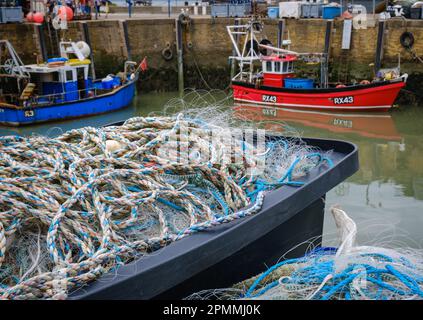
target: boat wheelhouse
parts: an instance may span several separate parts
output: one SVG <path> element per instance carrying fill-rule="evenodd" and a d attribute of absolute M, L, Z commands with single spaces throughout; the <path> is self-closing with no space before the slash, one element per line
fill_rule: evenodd
<path fill-rule="evenodd" d="M 262 105 L 269 105 L 277 107 L 314 110 L 369 111 L 387 111 L 392 107 L 399 92 L 405 85 L 408 75 L 400 73 L 400 67 L 379 70 L 372 81 L 366 80 L 349 84 L 335 83 L 331 84 L 328 80 L 328 57 L 327 53 L 313 52 L 301 53 L 290 50 L 291 40 L 282 40 L 280 47 L 274 47 L 264 35 L 262 22 L 254 17 L 244 24 L 227 26 L 227 30 L 233 45 L 234 53 L 230 58 L 237 62 L 238 72 L 232 79 L 232 85 L 234 100 L 243 103 L 252 103 Z M 319 79 L 297 77 L 294 67 L 298 60 L 320 65 L 320 75 Z"/>
<path fill-rule="evenodd" d="M 88 58 L 91 50 L 85 42 L 60 42 L 61 57 L 49 59 L 43 63 L 24 65 L 10 43 L 5 40 L 0 40 L 0 47 L 5 58 L 0 63 L 0 80 L 1 84 L 0 97 L 0 123 L 8 125 L 20 125 L 85 116 L 117 110 L 130 104 L 135 93 L 135 83 L 138 77 L 137 63 L 130 61 L 125 62 L 124 71 L 114 75 L 109 75 L 102 79 L 95 80 L 90 76 L 91 70 L 91 62 Z"/>
<path fill-rule="evenodd" d="M 288 55 L 283 57 L 275 55 L 272 56 L 264 56 L 262 59 L 263 81 L 263 85 L 268 86 L 279 87 L 283 87 L 285 78 L 295 78 L 293 63 L 297 58 L 293 55 Z"/>

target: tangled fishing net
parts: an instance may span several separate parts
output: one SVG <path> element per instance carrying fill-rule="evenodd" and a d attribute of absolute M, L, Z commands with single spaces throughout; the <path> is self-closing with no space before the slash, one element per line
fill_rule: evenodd
<path fill-rule="evenodd" d="M 197 110 L 196 114 L 131 118 L 122 125 L 99 128 L 87 127 L 66 132 L 54 138 L 39 136 L 22 137 L 16 136 L 0 137 L 0 299 L 64 299 L 74 289 L 84 285 L 123 264 L 191 234 L 259 211 L 266 191 L 284 185 L 299 185 L 303 176 L 310 170 L 320 164 L 330 165 L 330 160 L 323 155 L 298 142 L 288 139 L 263 140 L 263 150 L 258 149 L 260 134 L 247 140 L 248 133 L 239 134 L 220 118 L 215 123 L 203 121 L 198 115 L 201 111 Z"/>
<path fill-rule="evenodd" d="M 338 208 L 334 207 L 332 213 L 340 233 L 341 243 L 338 248 L 327 247 L 314 249 L 303 257 L 295 259 L 288 259 L 274 265 L 261 274 L 237 284 L 228 289 L 206 290 L 191 295 L 188 299 L 241 299 L 296 300 L 300 299 L 319 300 L 398 300 L 423 299 L 423 254 L 422 250 L 406 248 L 399 250 L 370 246 L 356 246 L 355 241 L 357 230 L 355 223 L 345 212 Z"/>

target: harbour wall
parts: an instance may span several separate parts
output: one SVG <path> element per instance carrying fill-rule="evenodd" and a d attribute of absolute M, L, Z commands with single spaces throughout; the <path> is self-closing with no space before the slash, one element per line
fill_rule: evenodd
<path fill-rule="evenodd" d="M 43 60 L 43 54 L 49 57 L 57 55 L 57 39 L 62 38 L 66 40 L 89 40 L 93 52 L 97 78 L 121 70 L 125 59 L 139 61 L 147 55 L 149 69 L 140 78 L 139 89 L 146 91 L 169 91 L 178 89 L 178 72 L 176 46 L 176 28 L 175 19 L 131 19 L 129 20 L 96 20 L 81 22 L 76 21 L 68 23 L 68 30 L 55 36 L 55 31 L 45 25 L 29 24 L 9 24 L 0 26 L 0 39 L 9 39 L 25 64 Z M 343 73 L 348 72 L 348 80 L 356 80 L 371 79 L 374 73 L 373 64 L 377 63 L 378 34 L 381 30 L 378 22 L 366 29 L 353 29 L 351 37 L 351 46 L 349 50 L 341 50 L 343 21 L 334 20 L 329 30 L 327 20 L 319 19 L 286 19 L 284 30 L 284 38 L 290 38 L 292 42 L 290 49 L 301 52 L 322 52 L 325 48 L 325 35 L 328 29 L 331 35 L 329 44 L 330 66 L 330 80 L 342 82 Z M 230 63 L 227 57 L 232 54 L 231 43 L 226 31 L 226 26 L 234 23 L 234 18 L 195 18 L 183 27 L 182 37 L 185 87 L 225 89 L 228 85 L 230 77 Z M 398 62 L 398 53 L 400 53 L 402 71 L 410 74 L 409 88 L 418 92 L 423 85 L 423 64 L 414 57 L 423 55 L 423 20 L 389 20 L 385 22 L 382 50 L 380 54 L 382 67 L 394 67 Z M 278 20 L 264 20 L 267 38 L 276 44 L 278 32 Z M 401 46 L 400 37 L 406 31 L 414 35 L 414 44 L 411 52 Z M 317 72 L 318 68 L 305 65 L 299 68 L 304 74 Z M 168 47 L 173 56 L 166 60 L 162 53 Z"/>

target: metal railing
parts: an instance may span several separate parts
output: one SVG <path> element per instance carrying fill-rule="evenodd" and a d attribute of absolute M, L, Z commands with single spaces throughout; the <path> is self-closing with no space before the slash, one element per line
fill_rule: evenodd
<path fill-rule="evenodd" d="M 34 107 L 46 105 L 54 103 L 69 102 L 82 100 L 95 97 L 105 93 L 112 92 L 114 88 L 109 89 L 105 89 L 93 87 L 79 90 L 69 91 L 59 93 L 37 96 L 39 95 L 32 96 L 25 100 L 24 99 L 23 107 L 30 106 Z M 73 99 L 68 99 L 69 96 L 76 93 L 78 95 Z"/>

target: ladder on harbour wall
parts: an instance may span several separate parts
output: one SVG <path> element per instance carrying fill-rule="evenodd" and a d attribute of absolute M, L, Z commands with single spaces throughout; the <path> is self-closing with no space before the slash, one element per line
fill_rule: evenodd
<path fill-rule="evenodd" d="M 348 83 L 349 77 L 350 54 L 351 45 L 352 27 L 352 20 L 344 20 L 342 38 L 342 44 L 340 57 L 339 61 L 338 72 L 338 82 L 344 83 L 344 84 Z"/>
<path fill-rule="evenodd" d="M 50 56 L 60 56 L 60 51 L 59 47 L 60 43 L 59 34 L 58 30 L 53 27 L 51 22 L 49 22 L 45 25 L 47 25 L 47 33 L 49 44 L 49 50 Z"/>
<path fill-rule="evenodd" d="M 345 84 L 348 83 L 349 77 L 349 51 L 342 48 L 339 61 L 338 72 L 338 82 Z"/>

